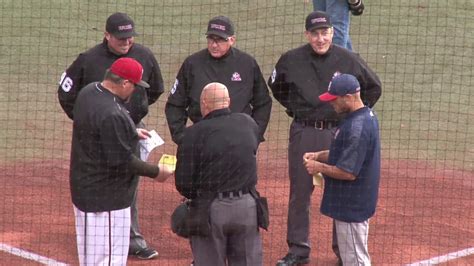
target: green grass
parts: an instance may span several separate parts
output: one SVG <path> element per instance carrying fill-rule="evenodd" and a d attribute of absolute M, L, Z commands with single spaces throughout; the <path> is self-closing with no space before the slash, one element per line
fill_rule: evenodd
<path fill-rule="evenodd" d="M 57 159 L 67 157 L 70 140 L 70 123 L 61 110 L 56 99 L 57 82 L 60 75 L 79 53 L 101 41 L 105 20 L 114 11 L 125 11 L 133 17 L 141 34 L 136 40 L 153 50 L 160 63 L 165 81 L 166 91 L 157 104 L 152 107 L 147 122 L 149 126 L 155 128 L 170 141 L 163 113 L 164 101 L 178 69 L 185 57 L 205 46 L 204 32 L 209 18 L 221 14 L 230 15 L 237 27 L 237 46 L 255 56 L 267 79 L 281 53 L 303 43 L 304 17 L 313 7 L 301 1 L 212 1 L 147 1 L 143 0 L 127 1 L 3 0 L 0 5 L 1 24 L 0 79 L 0 162 L 23 159 Z M 381 121 L 384 159 L 417 159 L 439 161 L 453 161 L 457 167 L 473 170 L 474 152 L 473 67 L 474 23 L 472 19 L 474 4 L 470 0 L 438 1 L 418 0 L 382 1 L 366 0 L 366 12 L 360 17 L 352 17 L 351 35 L 355 49 L 379 75 L 383 83 L 383 96 L 375 108 Z M 288 128 L 288 119 L 276 101 L 269 131 L 276 139 L 268 138 L 268 144 L 275 143 L 284 154 Z"/>

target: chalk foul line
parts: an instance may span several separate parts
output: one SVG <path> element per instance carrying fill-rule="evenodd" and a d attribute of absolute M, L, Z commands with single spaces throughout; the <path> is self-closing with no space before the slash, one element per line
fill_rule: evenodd
<path fill-rule="evenodd" d="M 409 264 L 405 265 L 408 266 L 423 266 L 440 264 L 449 261 L 457 259 L 468 256 L 474 254 L 474 247 L 472 247 L 466 249 L 450 253 L 440 256 L 421 261 L 416 262 Z"/>
<path fill-rule="evenodd" d="M 48 265 L 63 266 L 67 266 L 68 264 L 63 263 L 37 254 L 8 245 L 3 243 L 0 243 L 0 251 L 6 252 L 19 257 L 30 260 L 35 261 L 42 264 Z"/>

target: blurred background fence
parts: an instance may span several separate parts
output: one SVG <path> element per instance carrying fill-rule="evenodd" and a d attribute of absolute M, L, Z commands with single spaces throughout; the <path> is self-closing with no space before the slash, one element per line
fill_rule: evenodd
<path fill-rule="evenodd" d="M 127 12 L 134 20 L 139 34 L 135 41 L 150 48 L 158 59 L 165 83 L 165 92 L 151 108 L 145 121 L 149 129 L 155 129 L 166 140 L 161 152 L 175 154 L 176 146 L 172 143 L 164 115 L 164 104 L 179 67 L 186 57 L 206 46 L 205 34 L 208 19 L 217 15 L 227 15 L 236 23 L 237 47 L 253 55 L 267 79 L 281 54 L 304 43 L 304 17 L 313 10 L 311 2 L 292 0 L 195 0 L 133 1 L 117 0 L 1 0 L 0 6 L 0 225 L 0 265 L 24 264 L 35 259 L 17 255 L 16 248 L 56 260 L 70 264 L 76 264 L 73 216 L 69 195 L 68 172 L 72 122 L 64 114 L 57 101 L 57 87 L 61 74 L 77 55 L 102 41 L 106 17 L 116 11 Z M 474 25 L 474 2 L 470 0 L 365 0 L 365 14 L 351 19 L 351 36 L 354 48 L 379 76 L 383 84 L 382 97 L 374 108 L 380 118 L 383 149 L 382 182 L 378 211 L 371 224 L 369 248 L 372 253 L 374 264 L 406 264 L 419 262 L 433 264 L 444 261 L 446 254 L 453 254 L 452 265 L 474 264 L 474 107 L 473 61 Z M 260 148 L 259 165 L 260 191 L 270 199 L 272 222 L 271 231 L 263 233 L 265 246 L 265 265 L 271 265 L 286 252 L 286 213 L 288 196 L 287 151 L 289 119 L 279 104 L 274 100 L 271 122 L 267 130 L 267 140 Z M 172 235 L 168 225 L 170 213 L 179 198 L 171 179 L 164 184 L 156 184 L 145 180 L 141 183 L 139 201 L 141 227 L 149 240 L 163 255 L 155 262 L 130 262 L 161 265 L 186 265 L 191 257 L 187 242 Z M 330 221 L 319 214 L 320 191 L 314 191 L 312 212 L 312 264 L 317 265 L 331 265 L 335 260 L 330 250 Z"/>

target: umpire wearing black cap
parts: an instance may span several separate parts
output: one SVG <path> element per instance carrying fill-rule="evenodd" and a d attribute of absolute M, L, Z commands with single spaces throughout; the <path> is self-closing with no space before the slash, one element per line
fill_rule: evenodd
<path fill-rule="evenodd" d="M 223 84 L 228 88 L 231 100 L 230 109 L 233 112 L 245 113 L 251 116 L 259 126 L 260 141 L 264 140 L 263 136 L 269 121 L 272 102 L 269 92 L 259 66 L 254 58 L 245 52 L 233 47 L 236 41 L 235 28 L 231 20 L 224 16 L 216 16 L 209 21 L 206 34 L 207 42 L 207 48 L 197 52 L 186 58 L 179 71 L 167 101 L 165 109 L 166 116 L 173 141 L 179 145 L 183 137 L 188 118 L 195 124 L 203 118 L 200 109 L 199 97 L 204 86 L 212 82 L 218 82 Z"/>
<path fill-rule="evenodd" d="M 141 120 L 147 115 L 149 105 L 154 104 L 163 92 L 163 81 L 159 65 L 151 50 L 142 45 L 135 43 L 134 38 L 138 35 L 136 31 L 134 22 L 127 14 L 118 12 L 109 16 L 106 23 L 103 42 L 88 50 L 80 54 L 61 76 L 58 89 L 58 97 L 60 105 L 69 118 L 74 119 L 73 110 L 76 99 L 81 89 L 90 83 L 100 81 L 103 77 L 106 71 L 112 64 L 116 60 L 123 57 L 129 57 L 138 61 L 143 67 L 143 78 L 150 86 L 148 89 L 141 86 L 137 86 L 130 99 L 125 105 L 130 115 L 137 127 L 143 127 Z M 138 213 L 136 205 L 136 192 L 131 207 L 132 222 L 130 236 L 130 254 L 142 259 L 151 259 L 158 255 L 157 251 L 148 247 L 146 242 L 139 229 L 138 220 Z M 139 182 L 136 178 L 134 182 Z"/>
<path fill-rule="evenodd" d="M 329 16 L 324 12 L 316 11 L 309 14 L 306 18 L 304 33 L 308 43 L 283 54 L 278 61 L 268 83 L 276 100 L 285 108 L 287 113 L 293 120 L 290 129 L 290 135 L 288 152 L 290 185 L 290 194 L 287 227 L 287 241 L 289 248 L 288 253 L 276 263 L 281 266 L 304 264 L 309 263 L 311 247 L 309 240 L 310 221 L 309 214 L 311 195 L 313 191 L 312 176 L 308 174 L 303 164 L 303 155 L 310 151 L 319 151 L 328 149 L 335 130 L 343 117 L 335 112 L 330 105 L 319 100 L 318 96 L 327 90 L 332 77 L 340 73 L 348 73 L 356 77 L 360 84 L 362 101 L 367 105 L 372 108 L 381 95 L 381 82 L 375 73 L 371 70 L 360 56 L 344 48 L 331 44 L 334 32 Z M 337 252 L 337 242 L 333 237 L 334 252 Z"/>

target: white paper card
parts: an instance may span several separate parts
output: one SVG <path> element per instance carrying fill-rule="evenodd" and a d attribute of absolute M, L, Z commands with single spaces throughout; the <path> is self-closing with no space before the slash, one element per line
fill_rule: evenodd
<path fill-rule="evenodd" d="M 150 130 L 152 131 L 149 131 L 150 136 L 149 138 L 140 140 L 140 156 L 141 160 L 146 161 L 147 161 L 149 155 L 152 150 L 157 147 L 165 143 L 164 142 L 163 140 L 158 134 L 155 130 Z"/>

